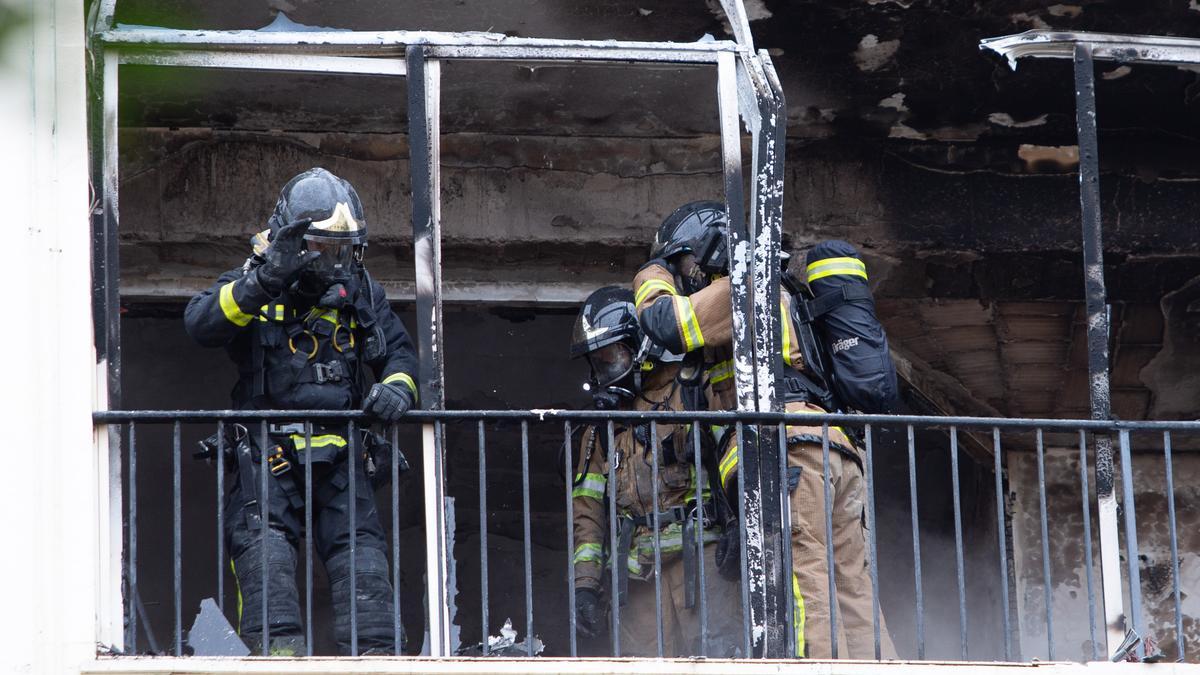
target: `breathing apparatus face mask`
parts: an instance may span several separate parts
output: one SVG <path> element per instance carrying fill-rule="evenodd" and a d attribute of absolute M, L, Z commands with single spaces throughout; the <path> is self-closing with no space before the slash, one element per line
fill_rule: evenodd
<path fill-rule="evenodd" d="M 363 246 L 344 241 L 320 237 L 305 237 L 306 250 L 319 252 L 320 256 L 311 262 L 306 270 L 305 274 L 327 286 L 337 283 L 345 283 L 350 280 L 355 264 L 361 262 Z"/>
<path fill-rule="evenodd" d="M 613 409 L 618 408 L 622 400 L 631 400 L 635 395 L 636 383 L 632 381 L 637 361 L 631 348 L 623 342 L 617 342 L 588 353 L 587 358 L 592 369 L 593 382 L 585 386 L 585 390 L 592 393 L 595 407 L 599 409 Z"/>

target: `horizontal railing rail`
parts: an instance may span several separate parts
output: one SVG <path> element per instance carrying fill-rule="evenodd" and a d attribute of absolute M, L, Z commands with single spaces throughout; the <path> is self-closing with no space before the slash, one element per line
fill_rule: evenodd
<path fill-rule="evenodd" d="M 717 411 L 692 412 L 670 411 L 651 411 L 631 412 L 611 410 L 531 409 L 524 410 L 416 410 L 405 413 L 400 424 L 441 421 L 485 420 L 528 421 L 594 421 L 634 419 L 648 421 L 683 421 L 785 423 L 908 425 L 936 428 L 962 427 L 979 428 L 1035 428 L 1098 431 L 1200 431 L 1200 420 L 1175 420 L 1153 421 L 910 415 Z M 93 422 L 106 424 L 132 421 L 155 422 L 211 422 L 221 420 L 251 421 L 289 419 L 367 421 L 367 415 L 360 411 L 302 410 L 215 410 L 114 410 L 93 412 Z"/>

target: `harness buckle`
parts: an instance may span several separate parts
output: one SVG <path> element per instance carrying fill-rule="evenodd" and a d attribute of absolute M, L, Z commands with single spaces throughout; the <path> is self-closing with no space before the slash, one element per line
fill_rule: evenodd
<path fill-rule="evenodd" d="M 313 364 L 314 374 L 316 384 L 324 384 L 328 382 L 340 382 L 346 375 L 341 361 L 332 361 L 328 363 L 317 363 Z"/>
<path fill-rule="evenodd" d="M 713 526 L 714 521 L 707 502 L 701 504 L 697 504 L 693 502 L 691 507 L 687 514 L 686 520 L 694 522 L 698 512 L 700 515 L 700 520 L 701 528 L 705 530 L 709 529 Z"/>
<path fill-rule="evenodd" d="M 276 445 L 273 450 L 272 454 L 268 456 L 268 466 L 271 474 L 277 477 L 287 472 L 291 467 L 290 461 L 285 458 L 282 445 Z"/>

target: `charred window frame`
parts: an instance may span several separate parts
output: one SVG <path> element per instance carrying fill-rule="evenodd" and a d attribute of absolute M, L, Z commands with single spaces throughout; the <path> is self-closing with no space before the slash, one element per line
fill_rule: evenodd
<path fill-rule="evenodd" d="M 775 390 L 782 330 L 773 308 L 779 306 L 779 254 L 782 208 L 785 113 L 783 93 L 769 57 L 754 48 L 742 0 L 721 0 L 736 40 L 687 43 L 525 39 L 494 35 L 396 31 L 286 32 L 176 30 L 113 26 L 116 0 L 99 0 L 91 6 L 89 45 L 89 110 L 92 169 L 93 296 L 97 360 L 109 377 L 98 397 L 97 418 L 121 408 L 118 128 L 119 67 L 124 64 L 405 77 L 408 89 L 413 193 L 413 223 L 422 405 L 431 411 L 444 409 L 441 313 L 439 136 L 440 64 L 447 59 L 611 63 L 633 66 L 660 63 L 716 68 L 726 206 L 729 210 L 736 383 L 740 410 L 770 413 L 782 410 Z M 788 655 L 790 569 L 785 569 L 787 512 L 782 498 L 762 500 L 762 495 L 783 495 L 779 474 L 782 446 L 774 434 L 747 428 L 743 444 L 743 491 L 747 563 L 756 573 L 748 594 L 754 650 L 766 656 Z M 123 552 L 120 435 L 97 423 L 97 460 L 107 471 L 99 478 L 109 512 L 101 570 L 103 603 L 97 641 L 121 649 Z M 437 424 L 423 426 L 431 654 L 448 654 L 447 573 L 442 440 Z M 751 200 L 745 201 L 740 120 L 752 138 Z"/>

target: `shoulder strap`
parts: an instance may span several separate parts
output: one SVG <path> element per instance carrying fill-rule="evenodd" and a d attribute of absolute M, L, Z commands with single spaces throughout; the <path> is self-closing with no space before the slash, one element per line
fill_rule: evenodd
<path fill-rule="evenodd" d="M 857 284 L 843 286 L 838 290 L 827 293 L 805 302 L 807 311 L 801 315 L 808 321 L 815 319 L 844 303 L 859 300 L 868 300 L 872 298 L 870 289 L 864 285 Z"/>

